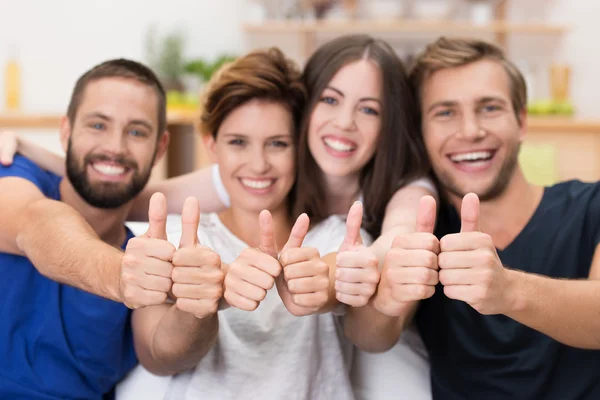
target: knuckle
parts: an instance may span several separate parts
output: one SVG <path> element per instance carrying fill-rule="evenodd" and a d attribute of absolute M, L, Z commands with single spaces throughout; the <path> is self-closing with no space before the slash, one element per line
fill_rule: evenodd
<path fill-rule="evenodd" d="M 425 253 L 424 258 L 425 267 L 431 268 L 435 268 L 437 264 L 438 259 L 436 255 L 429 251 Z"/>

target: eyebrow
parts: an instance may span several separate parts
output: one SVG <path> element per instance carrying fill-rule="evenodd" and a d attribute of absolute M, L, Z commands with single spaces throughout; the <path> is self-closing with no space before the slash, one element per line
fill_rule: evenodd
<path fill-rule="evenodd" d="M 246 138 L 252 135 L 243 134 L 239 133 L 222 133 L 223 137 Z M 293 136 L 291 133 L 289 134 L 278 134 L 264 138 L 267 139 L 276 139 L 289 138 Z"/>
<path fill-rule="evenodd" d="M 139 119 L 135 119 L 128 122 L 128 125 L 139 125 L 144 127 L 151 131 L 154 129 L 151 123 L 148 122 L 144 120 Z M 86 115 L 85 118 L 98 118 L 105 121 L 109 122 L 113 120 L 112 118 L 102 113 L 98 112 L 94 112 Z"/>
<path fill-rule="evenodd" d="M 427 114 L 436 108 L 441 107 L 454 107 L 458 105 L 458 101 L 452 100 L 443 100 L 445 101 L 440 101 L 433 104 L 427 109 Z M 498 102 L 504 104 L 508 104 L 504 98 L 493 96 L 486 96 L 476 100 L 476 104 L 481 105 L 479 104 L 484 104 L 492 102 Z"/>
<path fill-rule="evenodd" d="M 360 101 L 373 101 L 377 102 L 381 104 L 381 100 L 377 98 L 371 97 L 363 97 L 358 100 Z M 334 91 L 340 95 L 341 97 L 345 97 L 344 93 L 340 90 L 332 86 L 326 86 L 325 89 L 328 89 Z"/>

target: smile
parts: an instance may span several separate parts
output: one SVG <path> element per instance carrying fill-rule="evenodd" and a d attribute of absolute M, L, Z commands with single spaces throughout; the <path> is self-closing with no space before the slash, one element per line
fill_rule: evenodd
<path fill-rule="evenodd" d="M 354 142 L 347 139 L 329 136 L 325 136 L 327 137 L 323 137 L 323 141 L 329 153 L 335 156 L 347 156 L 353 153 L 357 149 L 358 145 Z"/>
<path fill-rule="evenodd" d="M 123 175 L 127 173 L 130 169 L 121 165 L 109 163 L 99 162 L 91 163 L 91 167 L 97 172 L 103 175 L 110 177 L 118 177 Z"/>
<path fill-rule="evenodd" d="M 269 188 L 274 185 L 276 179 L 269 178 L 267 179 L 259 179 L 245 178 L 241 178 L 239 179 L 243 186 L 244 186 L 250 189 L 261 190 L 263 190 Z"/>

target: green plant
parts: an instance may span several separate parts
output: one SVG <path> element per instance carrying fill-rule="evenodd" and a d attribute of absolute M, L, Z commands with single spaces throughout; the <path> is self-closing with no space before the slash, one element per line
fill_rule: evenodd
<path fill-rule="evenodd" d="M 202 58 L 195 59 L 188 62 L 184 66 L 184 71 L 189 74 L 196 76 L 203 82 L 208 82 L 214 73 L 223 65 L 236 59 L 236 57 L 228 54 L 224 54 L 217 58 L 212 62 Z"/>

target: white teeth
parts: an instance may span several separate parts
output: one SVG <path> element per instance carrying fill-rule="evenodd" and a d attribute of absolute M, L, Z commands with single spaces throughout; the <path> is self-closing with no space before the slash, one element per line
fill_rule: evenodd
<path fill-rule="evenodd" d="M 470 162 L 477 161 L 484 161 L 490 159 L 492 156 L 492 152 L 488 151 L 478 151 L 480 152 L 465 153 L 453 155 L 450 157 L 453 162 L 457 162 L 470 161 Z"/>
<path fill-rule="evenodd" d="M 241 181 L 243 185 L 253 189 L 264 189 L 269 187 L 273 185 L 275 181 L 272 179 L 264 180 L 266 179 L 258 180 L 250 179 L 246 178 L 242 178 Z"/>
<path fill-rule="evenodd" d="M 327 146 L 337 151 L 344 152 L 349 152 L 354 150 L 355 146 L 346 143 L 341 141 L 330 138 L 325 138 L 324 141 Z"/>
<path fill-rule="evenodd" d="M 113 176 L 117 176 L 122 174 L 125 172 L 125 168 L 120 166 L 97 163 L 94 163 L 96 164 L 92 164 L 92 167 L 99 172 L 105 175 Z"/>

